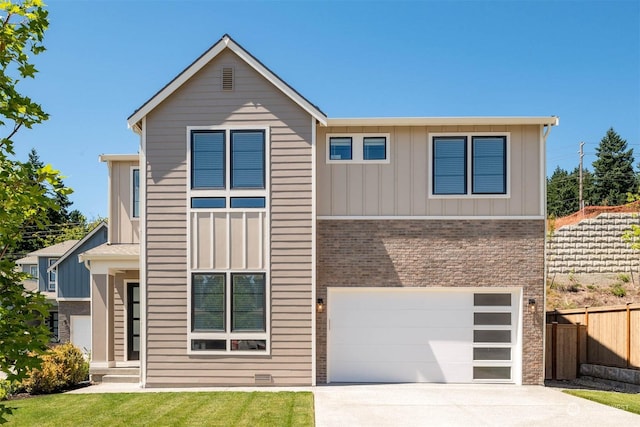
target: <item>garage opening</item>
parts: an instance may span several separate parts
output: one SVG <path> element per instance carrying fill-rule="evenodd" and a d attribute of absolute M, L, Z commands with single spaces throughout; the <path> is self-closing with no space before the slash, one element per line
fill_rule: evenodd
<path fill-rule="evenodd" d="M 453 383 L 499 382 L 519 383 L 521 378 L 520 311 L 521 290 L 506 288 L 399 288 L 370 288 L 328 288 L 327 363 L 328 382 L 374 382 L 385 383 L 420 382 Z"/>

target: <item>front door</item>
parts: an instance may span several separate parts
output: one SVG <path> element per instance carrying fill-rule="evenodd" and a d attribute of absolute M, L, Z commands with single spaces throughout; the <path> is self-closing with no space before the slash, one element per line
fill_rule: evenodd
<path fill-rule="evenodd" d="M 138 283 L 129 283 L 127 291 L 127 336 L 128 360 L 139 360 L 140 342 L 140 292 Z"/>

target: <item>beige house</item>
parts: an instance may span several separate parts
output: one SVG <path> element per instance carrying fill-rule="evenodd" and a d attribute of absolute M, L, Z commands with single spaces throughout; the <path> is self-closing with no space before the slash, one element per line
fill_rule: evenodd
<path fill-rule="evenodd" d="M 311 385 L 329 382 L 499 382 L 539 385 L 543 380 L 544 245 L 545 233 L 545 143 L 551 127 L 558 124 L 557 117 L 508 117 L 330 118 L 226 35 L 136 111 L 127 121 L 140 138 L 139 155 L 102 155 L 109 168 L 109 242 L 82 255 L 92 274 L 92 370 L 94 378 L 122 374 L 146 387 L 221 385 Z"/>

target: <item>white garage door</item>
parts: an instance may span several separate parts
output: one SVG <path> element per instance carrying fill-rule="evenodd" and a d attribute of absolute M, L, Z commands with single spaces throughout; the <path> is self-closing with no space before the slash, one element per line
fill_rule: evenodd
<path fill-rule="evenodd" d="M 440 382 L 447 383 L 494 382 L 516 382 L 519 377 L 518 313 L 519 291 L 502 289 L 489 291 L 474 289 L 455 290 L 438 288 L 328 288 L 328 382 Z"/>
<path fill-rule="evenodd" d="M 72 315 L 70 318 L 70 332 L 71 342 L 86 354 L 89 354 L 91 350 L 91 316 L 86 316 Z"/>

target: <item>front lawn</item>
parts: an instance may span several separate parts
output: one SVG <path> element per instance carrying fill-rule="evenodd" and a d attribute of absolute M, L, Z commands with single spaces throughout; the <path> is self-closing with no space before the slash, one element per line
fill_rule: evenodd
<path fill-rule="evenodd" d="M 313 395 L 308 392 L 150 392 L 146 393 L 83 394 L 63 394 L 42 396 L 19 400 L 4 402 L 7 406 L 17 408 L 12 416 L 8 417 L 10 425 L 21 426 L 198 426 L 314 426 Z"/>
<path fill-rule="evenodd" d="M 633 413 L 640 414 L 640 394 L 631 394 L 614 392 L 583 390 L 563 390 L 565 393 L 583 398 Z"/>

